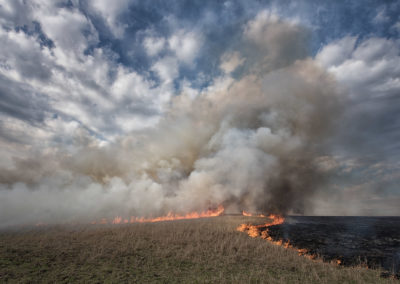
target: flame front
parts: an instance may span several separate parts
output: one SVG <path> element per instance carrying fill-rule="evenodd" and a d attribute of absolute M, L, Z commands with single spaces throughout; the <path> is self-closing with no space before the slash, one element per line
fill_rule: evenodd
<path fill-rule="evenodd" d="M 296 249 L 299 255 L 307 255 L 308 251 L 305 249 L 299 249 L 295 248 L 288 242 L 284 242 L 281 240 L 276 241 L 272 239 L 268 232 L 268 227 L 275 225 L 284 224 L 285 218 L 279 215 L 271 214 L 267 216 L 271 221 L 267 223 L 259 225 L 242 224 L 236 229 L 241 232 L 246 232 L 250 237 L 255 238 L 260 236 L 261 238 L 265 239 L 274 244 L 288 248 Z M 245 211 L 241 212 L 245 216 L 253 216 L 252 214 Z M 262 217 L 266 217 L 262 214 L 256 216 Z M 261 231 L 261 228 L 265 228 L 265 230 Z"/>
<path fill-rule="evenodd" d="M 247 216 L 248 217 L 252 216 L 252 214 L 243 210 L 242 213 L 243 216 Z"/>
<path fill-rule="evenodd" d="M 183 215 L 170 212 L 166 215 L 153 218 L 138 217 L 132 216 L 129 218 L 124 218 L 120 216 L 115 217 L 110 223 L 115 224 L 141 223 L 151 223 L 165 221 L 181 220 L 188 219 L 194 219 L 220 216 L 224 211 L 224 207 L 220 204 L 217 209 L 210 209 L 206 211 L 198 212 L 193 212 Z M 92 222 L 92 224 L 107 224 L 109 223 L 107 219 L 103 218 L 98 222 Z"/>
<path fill-rule="evenodd" d="M 241 232 L 246 232 L 249 236 L 253 238 L 260 237 L 267 240 L 272 243 L 276 245 L 283 246 L 284 248 L 296 250 L 298 255 L 306 257 L 313 260 L 317 259 L 317 256 L 315 254 L 311 254 L 308 249 L 302 249 L 294 247 L 290 242 L 284 242 L 283 240 L 279 240 L 275 241 L 269 234 L 269 230 L 268 227 L 275 225 L 279 225 L 285 222 L 285 218 L 279 215 L 271 214 L 268 217 L 271 221 L 265 224 L 260 225 L 242 224 L 236 229 Z M 245 211 L 242 211 L 243 216 L 253 216 L 266 217 L 263 215 L 254 215 Z M 334 263 L 337 265 L 341 265 L 341 260 L 336 260 Z M 261 231 L 261 228 L 265 228 L 265 230 Z"/>
<path fill-rule="evenodd" d="M 261 214 L 257 214 L 255 215 L 251 213 L 244 210 L 243 209 L 242 214 L 243 216 L 252 217 L 266 217 L 265 215 Z"/>
<path fill-rule="evenodd" d="M 237 228 L 238 231 L 245 232 L 251 237 L 255 238 L 261 235 L 262 237 L 262 233 L 266 232 L 268 229 L 267 230 L 260 233 L 260 228 L 268 228 L 269 226 L 281 224 L 284 222 L 285 218 L 279 215 L 271 214 L 268 217 L 271 221 L 265 224 L 260 225 L 242 224 Z M 253 216 L 252 214 L 245 211 L 241 213 L 245 216 Z M 254 216 L 260 217 L 264 217 L 266 216 L 261 214 L 260 215 L 256 215 Z"/>

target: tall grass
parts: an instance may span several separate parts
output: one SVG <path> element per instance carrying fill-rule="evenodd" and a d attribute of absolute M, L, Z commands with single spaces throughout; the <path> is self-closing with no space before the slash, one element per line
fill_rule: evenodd
<path fill-rule="evenodd" d="M 153 282 L 164 283 L 388 283 L 393 280 L 379 278 L 379 271 L 362 268 L 346 268 L 326 263 L 311 260 L 297 255 L 297 252 L 279 247 L 259 238 L 251 238 L 235 229 L 240 223 L 261 221 L 259 218 L 236 216 L 224 216 L 212 218 L 154 223 L 122 225 L 55 226 L 0 233 L 0 282 L 21 283 L 69 283 L 73 282 L 92 283 L 149 283 Z"/>

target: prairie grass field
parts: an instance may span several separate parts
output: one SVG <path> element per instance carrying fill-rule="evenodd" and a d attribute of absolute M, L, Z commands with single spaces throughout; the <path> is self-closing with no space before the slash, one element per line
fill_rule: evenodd
<path fill-rule="evenodd" d="M 399 283 L 398 280 L 380 278 L 380 271 L 357 267 L 344 267 L 309 259 L 298 255 L 296 251 L 278 246 L 260 238 L 251 238 L 246 234 L 235 230 L 242 223 L 254 223 L 264 221 L 256 217 L 231 216 L 152 223 L 117 225 L 58 225 L 4 230 L 0 231 L 0 283 Z"/>

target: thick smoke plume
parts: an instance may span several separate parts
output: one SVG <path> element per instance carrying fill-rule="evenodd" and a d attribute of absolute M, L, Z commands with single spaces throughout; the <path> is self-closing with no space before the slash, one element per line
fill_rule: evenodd
<path fill-rule="evenodd" d="M 333 80 L 308 57 L 307 52 L 309 34 L 304 28 L 281 20 L 270 14 L 261 14 L 244 27 L 242 48 L 235 53 L 236 61 L 241 63 L 234 78 L 228 74 L 219 77 L 213 85 L 193 99 L 184 93 L 175 96 L 164 116 L 156 127 L 127 135 L 104 147 L 83 132 L 75 137 L 80 149 L 72 153 L 64 149 L 50 149 L 44 153 L 34 154 L 28 159 L 15 161 L 14 169 L 2 169 L 0 176 L 0 225 L 36 222 L 52 222 L 89 221 L 118 216 L 157 216 L 172 211 L 181 213 L 212 208 L 221 204 L 231 212 L 242 210 L 267 213 L 310 213 L 309 201 L 315 191 L 323 185 L 323 175 L 319 172 L 316 160 L 326 152 L 326 140 L 332 133 L 332 122 L 339 110 Z M 229 70 L 235 69 L 226 62 Z"/>

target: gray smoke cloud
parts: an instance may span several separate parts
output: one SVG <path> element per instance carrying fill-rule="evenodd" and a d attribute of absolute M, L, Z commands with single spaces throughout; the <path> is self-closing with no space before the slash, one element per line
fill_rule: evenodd
<path fill-rule="evenodd" d="M 294 23 L 284 21 L 269 13 L 262 13 L 244 27 L 242 49 L 235 51 L 234 56 L 223 56 L 236 60 L 224 63 L 226 71 L 239 70 L 235 78 L 228 73 L 217 79 L 214 84 L 194 98 L 183 92 L 173 98 L 168 109 L 156 127 L 132 133 L 104 146 L 83 130 L 72 140 L 79 149 L 71 153 L 65 149 L 55 148 L 33 153 L 28 159 L 15 159 L 13 168 L 0 170 L 0 225 L 80 221 L 85 222 L 118 216 L 158 216 L 171 211 L 182 213 L 205 210 L 222 204 L 230 212 L 242 210 L 284 214 L 293 213 L 311 213 L 309 200 L 318 188 L 322 187 L 325 178 L 316 161 L 327 152 L 327 140 L 334 131 L 332 122 L 340 110 L 334 79 L 319 67 L 307 54 L 308 31 Z"/>

